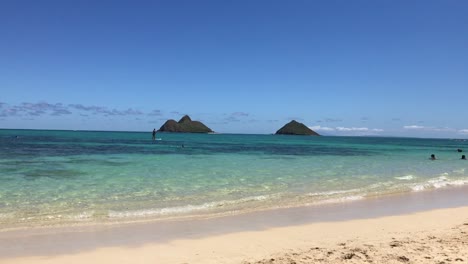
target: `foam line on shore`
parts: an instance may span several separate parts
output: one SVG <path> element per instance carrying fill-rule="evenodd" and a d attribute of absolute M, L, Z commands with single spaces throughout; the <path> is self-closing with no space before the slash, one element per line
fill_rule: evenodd
<path fill-rule="evenodd" d="M 70 226 L 37 229 L 33 228 L 0 232 L 0 256 L 7 257 L 15 257 L 29 255 L 56 255 L 76 253 L 87 251 L 102 247 L 139 247 L 149 243 L 166 243 L 183 239 L 199 239 L 233 233 L 267 230 L 275 228 L 298 226 L 317 223 L 349 221 L 359 219 L 368 219 L 389 216 L 401 215 L 430 210 L 468 206 L 466 195 L 468 188 L 460 187 L 461 188 L 440 189 L 429 192 L 418 192 L 405 195 L 385 197 L 355 201 L 351 203 L 343 203 L 251 212 L 245 214 L 211 218 L 155 221 L 110 225 Z"/>

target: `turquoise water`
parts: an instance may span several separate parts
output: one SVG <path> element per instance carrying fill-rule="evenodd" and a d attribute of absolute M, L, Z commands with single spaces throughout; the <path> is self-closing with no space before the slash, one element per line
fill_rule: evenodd
<path fill-rule="evenodd" d="M 209 134 L 181 134 L 157 133 L 161 141 L 151 142 L 151 133 L 121 132 L 83 132 L 61 131 L 0 130 L 0 227 L 119 221 L 130 221 L 149 218 L 174 218 L 198 215 L 206 216 L 237 213 L 254 210 L 303 205 L 344 202 L 389 194 L 421 191 L 458 185 L 468 184 L 468 161 L 460 160 L 461 154 L 457 152 L 458 147 L 468 152 L 468 142 L 463 140 L 361 137 L 319 137 L 259 135 Z M 427 158 L 434 153 L 439 159 L 433 162 Z"/>

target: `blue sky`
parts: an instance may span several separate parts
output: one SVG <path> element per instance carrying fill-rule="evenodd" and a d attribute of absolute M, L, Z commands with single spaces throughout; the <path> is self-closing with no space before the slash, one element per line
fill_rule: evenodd
<path fill-rule="evenodd" d="M 185 114 L 203 122 L 218 133 L 273 133 L 292 119 L 302 122 L 320 133 L 334 135 L 376 135 L 468 138 L 468 14 L 468 1 L 245 1 L 21 1 L 0 0 L 0 128 L 66 129 L 148 131 L 159 127 L 169 118 L 178 120 Z"/>

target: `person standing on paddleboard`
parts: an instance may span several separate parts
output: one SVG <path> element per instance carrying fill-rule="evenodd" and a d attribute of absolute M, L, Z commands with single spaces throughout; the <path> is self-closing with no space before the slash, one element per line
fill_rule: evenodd
<path fill-rule="evenodd" d="M 156 131 L 157 130 L 153 129 L 152 136 L 152 140 L 155 141 L 156 139 Z"/>

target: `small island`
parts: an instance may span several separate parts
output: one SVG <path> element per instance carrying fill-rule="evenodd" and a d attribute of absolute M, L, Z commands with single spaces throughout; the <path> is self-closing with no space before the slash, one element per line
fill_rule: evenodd
<path fill-rule="evenodd" d="M 165 132 L 169 132 L 190 133 L 212 133 L 213 131 L 205 125 L 202 123 L 198 121 L 192 121 L 190 117 L 188 115 L 184 115 L 177 123 L 176 121 L 172 119 L 168 120 L 162 125 L 158 131 Z"/>
<path fill-rule="evenodd" d="M 294 120 L 292 120 L 292 121 L 283 126 L 283 127 L 276 132 L 277 135 L 303 135 L 320 136 L 319 134 L 309 128 L 305 125 Z"/>

